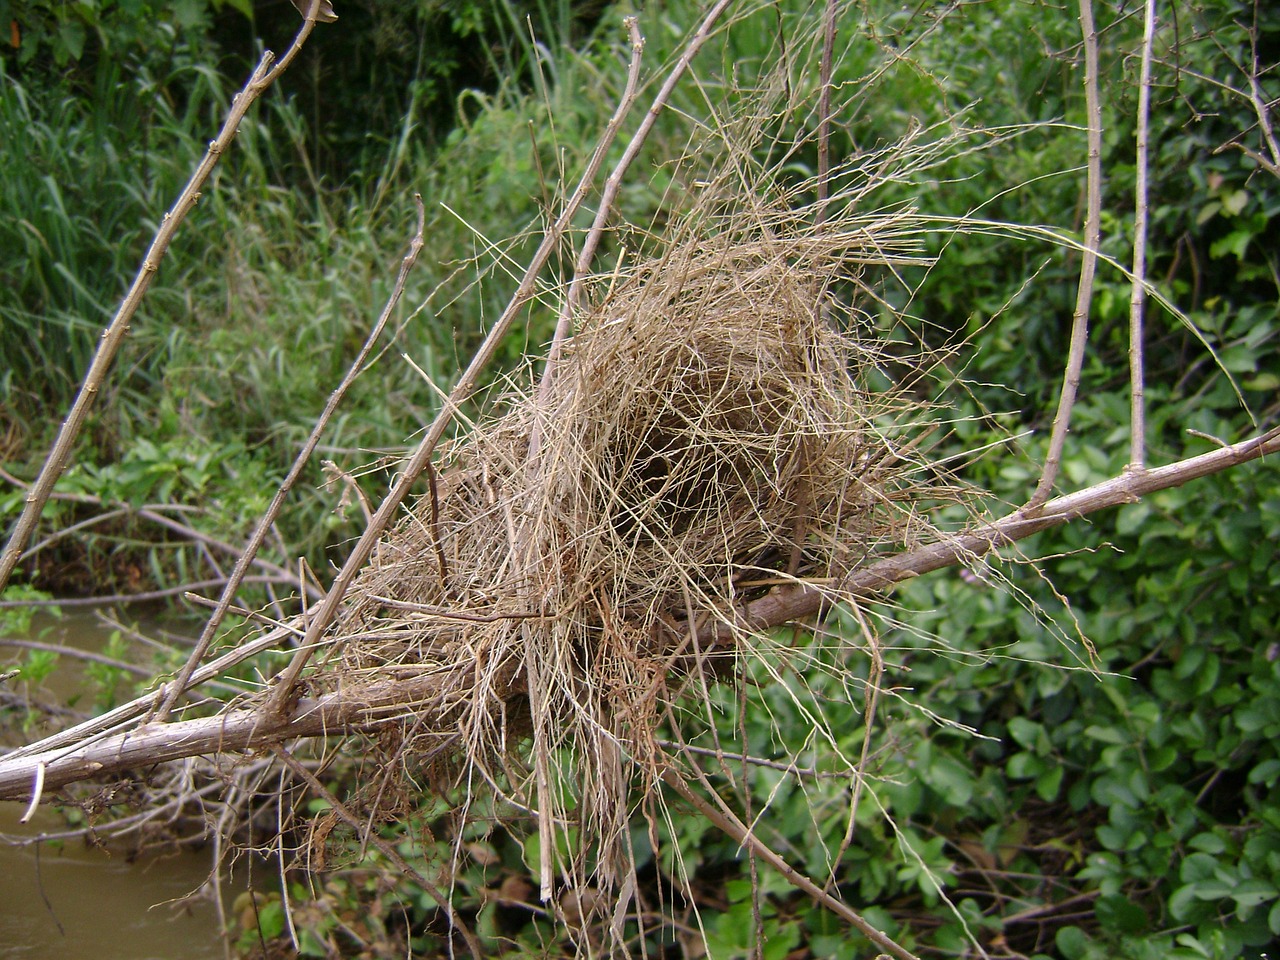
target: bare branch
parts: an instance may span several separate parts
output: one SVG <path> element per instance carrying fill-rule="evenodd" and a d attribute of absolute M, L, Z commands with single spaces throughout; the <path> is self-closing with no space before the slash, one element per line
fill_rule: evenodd
<path fill-rule="evenodd" d="M 1025 507 L 1005 516 L 933 544 L 856 569 L 834 592 L 843 596 L 880 593 L 898 583 L 948 566 L 964 563 L 1042 531 L 1102 510 L 1138 500 L 1157 491 L 1178 486 L 1280 451 L 1280 428 L 1275 428 L 1255 438 L 1137 474 L 1126 472 L 1120 476 L 1048 502 L 1036 508 Z M 808 585 L 785 588 L 748 604 L 741 622 L 748 628 L 761 629 L 814 615 L 826 604 L 832 594 Z M 732 628 L 721 626 L 719 643 L 733 636 Z"/>
<path fill-rule="evenodd" d="M 1057 410 L 1053 423 L 1048 453 L 1039 483 L 1027 505 L 1028 510 L 1038 510 L 1051 495 L 1060 466 L 1082 370 L 1101 233 L 1102 174 L 1101 165 L 1102 139 L 1102 117 L 1098 89 L 1098 35 L 1093 15 L 1092 0 L 1079 0 L 1080 19 L 1085 56 L 1084 84 L 1086 93 L 1087 133 L 1087 205 L 1081 266 L 1067 362 Z"/>
<path fill-rule="evenodd" d="M 1130 312 L 1130 338 L 1131 426 L 1129 471 L 1145 470 L 1145 402 L 1143 317 L 1145 307 L 1147 234 L 1151 67 L 1155 25 L 1155 0 L 1146 0 L 1145 9 L 1137 126 L 1134 238 Z"/>
<path fill-rule="evenodd" d="M 571 333 L 573 318 L 580 300 L 582 283 L 592 263 L 625 173 L 652 126 L 648 117 L 633 137 L 623 157 L 607 178 L 594 221 L 584 240 L 567 293 L 563 302 L 549 349 L 539 390 L 539 401 L 545 401 L 564 342 Z M 636 18 L 627 16 L 624 21 L 630 36 L 632 52 L 625 89 L 617 107 L 606 126 L 601 142 L 602 151 L 611 143 L 636 97 L 644 39 L 639 30 Z M 530 441 L 530 460 L 536 460 L 539 437 L 535 431 Z"/>
<path fill-rule="evenodd" d="M 696 794 L 669 766 L 663 771 L 662 778 L 664 782 L 695 807 L 705 817 L 734 840 L 774 868 L 791 884 L 811 897 L 817 903 L 845 920 L 880 948 L 903 960 L 919 959 L 868 922 L 858 913 L 798 871 L 748 829 L 728 807 L 699 772 L 709 795 L 716 800 L 716 807 Z"/>
<path fill-rule="evenodd" d="M 205 655 L 254 559 L 283 507 L 286 498 L 301 475 L 323 433 L 350 387 L 355 382 L 402 296 L 406 282 L 424 244 L 425 211 L 421 195 L 414 194 L 417 216 L 415 233 L 410 242 L 409 249 L 402 261 L 395 285 L 379 317 L 337 388 L 333 391 L 307 439 L 243 550 L 239 554 L 214 611 L 210 614 L 195 647 L 175 680 L 164 688 L 163 699 L 157 710 L 157 719 L 166 720 L 177 700 L 188 687 L 193 672 Z"/>
<path fill-rule="evenodd" d="M 129 290 L 103 335 L 82 385 L 38 476 L 29 489 L 23 511 L 0 558 L 0 592 L 4 589 L 32 534 L 57 481 L 71 458 L 72 450 L 98 396 L 111 366 L 129 330 L 129 325 L 152 282 L 162 260 L 185 217 L 196 205 L 202 187 L 224 152 L 228 150 L 244 117 L 255 100 L 271 85 L 297 54 L 314 28 L 315 20 L 308 17 L 276 69 L 270 69 L 275 58 L 272 52 L 266 51 L 244 87 L 233 99 L 231 108 L 221 130 L 175 203 L 165 215 Z"/>
<path fill-rule="evenodd" d="M 428 705 L 438 700 L 444 680 L 436 674 L 401 680 L 387 680 L 313 699 L 304 698 L 283 718 L 255 709 L 229 709 L 214 717 L 132 727 L 131 721 L 145 711 L 154 697 L 143 697 L 100 718 L 0 757 L 0 800 L 27 800 L 39 765 L 44 764 L 44 788 L 51 791 L 77 781 L 198 754 L 243 752 L 300 737 L 322 736 L 367 729 L 412 710 L 429 719 Z M 1280 427 L 1249 440 L 1141 473 L 1128 473 L 1050 502 L 1033 514 L 1024 509 L 930 545 L 870 565 L 853 573 L 838 589 L 841 596 L 878 594 L 905 580 L 963 562 L 1057 525 L 1280 452 Z M 707 626 L 707 644 L 731 645 L 742 629 L 761 629 L 812 616 L 829 603 L 833 591 L 793 584 L 747 605 L 738 625 Z M 196 683 L 258 652 L 276 647 L 287 631 L 281 628 L 199 669 L 194 677 Z M 505 677 L 505 688 L 493 692 L 504 698 L 528 693 L 527 681 L 520 673 Z M 435 729 L 435 742 L 443 748 L 458 741 L 457 724 L 451 720 Z M 689 633 L 677 631 L 676 647 L 686 642 Z"/>
<path fill-rule="evenodd" d="M 826 0 L 823 19 L 823 40 L 819 72 L 820 78 L 819 119 L 817 149 L 818 161 L 817 202 L 815 213 L 815 225 L 820 226 L 826 218 L 830 187 L 830 152 L 832 72 L 832 64 L 836 31 L 836 0 Z"/>
<path fill-rule="evenodd" d="M 108 508 L 106 512 L 81 522 L 68 529 L 84 528 L 117 516 L 135 517 L 160 526 L 211 551 L 215 551 L 239 559 L 243 549 L 215 538 L 183 521 L 164 515 L 168 513 L 188 514 L 201 512 L 198 507 L 179 504 L 147 504 L 140 507 L 106 500 L 94 494 L 54 492 L 49 499 Z M 253 562 L 264 571 L 264 577 L 250 578 L 248 582 L 288 584 L 304 595 L 322 596 L 315 588 L 283 567 L 260 558 L 253 558 Z M 184 589 L 203 589 L 225 583 L 227 578 L 220 576 L 213 580 L 188 584 L 181 588 L 159 592 L 158 596 L 170 596 Z M 65 601 L 48 601 L 47 605 L 96 605 L 116 601 L 102 598 L 84 598 Z M 62 530 L 24 552 L 22 558 L 31 556 L 65 536 L 68 531 Z M 31 486 L 0 468 L 0 479 L 29 490 Z M 37 605 L 46 605 L 45 601 L 0 601 L 0 608 Z M 143 595 L 129 595 L 132 600 L 144 599 Z"/>
<path fill-rule="evenodd" d="M 337 613 L 340 604 L 356 574 L 365 565 L 376 543 L 407 496 L 410 488 L 422 474 L 459 407 L 475 390 L 481 372 L 488 366 L 519 312 L 533 297 L 538 277 L 571 224 L 604 162 L 605 149 L 597 148 L 560 216 L 544 235 L 507 307 L 477 350 L 440 411 L 352 550 L 325 597 L 315 610 L 298 653 L 282 674 L 275 694 L 265 709 L 278 720 L 286 714 L 295 684 L 313 649 Z M 707 38 L 705 32 L 732 0 L 719 0 L 688 45 L 682 61 L 692 56 Z M 649 110 L 644 122 L 652 125 L 675 83 L 668 78 Z"/>

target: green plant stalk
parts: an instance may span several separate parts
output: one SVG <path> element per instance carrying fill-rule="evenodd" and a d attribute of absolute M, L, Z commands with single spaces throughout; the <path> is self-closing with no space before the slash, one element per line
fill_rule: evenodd
<path fill-rule="evenodd" d="M 180 225 L 199 200 L 200 190 L 224 152 L 229 148 L 243 119 L 251 105 L 289 66 L 314 28 L 315 19 L 308 17 L 285 55 L 273 69 L 274 54 L 266 50 L 246 85 L 235 98 L 221 130 L 175 203 L 165 215 L 128 292 L 104 333 L 84 381 L 37 478 L 28 491 L 22 513 L 0 559 L 0 592 L 4 589 L 33 533 L 54 486 L 69 462 L 73 447 L 98 396 L 111 366 L 130 329 L 129 324 L 141 304 Z M 319 0 L 311 0 L 312 6 L 318 6 Z"/>

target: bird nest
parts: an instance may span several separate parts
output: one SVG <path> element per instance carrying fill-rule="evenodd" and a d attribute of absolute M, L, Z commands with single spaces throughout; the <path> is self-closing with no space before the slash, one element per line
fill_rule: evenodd
<path fill-rule="evenodd" d="M 655 734 L 685 691 L 732 677 L 753 633 L 750 604 L 767 594 L 814 587 L 836 600 L 845 574 L 888 547 L 899 548 L 918 534 L 900 502 L 921 496 L 907 451 L 921 431 L 920 403 L 885 387 L 884 359 L 854 307 L 864 269 L 907 255 L 910 215 L 882 215 L 814 229 L 789 212 L 741 226 L 699 231 L 624 274 L 600 279 L 542 389 L 511 390 L 496 411 L 442 451 L 426 492 L 382 542 L 349 594 L 320 683 L 349 690 L 390 677 L 429 679 L 431 694 L 386 735 L 398 757 L 446 756 L 538 812 L 546 851 L 554 824 L 574 820 L 593 841 L 593 853 L 555 869 L 608 884 L 625 865 L 621 852 L 636 779 L 650 786 L 662 762 Z M 543 862 L 544 896 L 552 867 Z"/>

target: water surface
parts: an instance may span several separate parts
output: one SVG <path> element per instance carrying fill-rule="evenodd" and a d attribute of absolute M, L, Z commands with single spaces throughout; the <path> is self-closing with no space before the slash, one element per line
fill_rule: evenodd
<path fill-rule="evenodd" d="M 215 905 L 204 893 L 212 864 L 211 848 L 161 857 L 146 857 L 129 864 L 123 856 L 90 847 L 78 840 L 17 845 L 0 842 L 0 960 L 213 960 L 224 957 Z M 57 621 L 42 617 L 33 628 L 31 639 L 95 650 L 105 644 L 110 631 L 88 616 L 72 615 Z M 22 803 L 0 802 L 0 837 L 31 839 L 67 831 L 67 824 L 57 812 L 45 806 L 25 825 L 18 822 L 26 807 Z M 80 664 L 64 655 L 47 686 L 64 699 L 82 686 Z M 0 666 L 25 659 L 26 651 L 0 645 Z"/>

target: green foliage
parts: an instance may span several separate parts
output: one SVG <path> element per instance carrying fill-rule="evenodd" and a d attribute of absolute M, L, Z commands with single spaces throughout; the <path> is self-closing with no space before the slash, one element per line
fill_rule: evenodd
<path fill-rule="evenodd" d="M 37 702 L 37 693 L 58 665 L 59 653 L 49 650 L 29 649 L 22 659 L 0 664 L 0 674 L 9 675 L 3 682 L 7 689 L 19 689 L 22 697 L 13 699 L 6 697 L 0 703 L 0 732 L 6 732 L 14 726 L 28 736 L 42 718 Z M 39 608 L 32 606 L 0 606 L 0 635 L 8 638 L 45 637 L 52 631 L 53 625 L 48 623 L 36 631 L 35 624 Z M 47 593 L 23 584 L 11 584 L 0 595 L 5 604 L 52 599 Z M 43 609 L 43 614 L 55 621 L 62 615 L 60 609 L 54 606 Z M 16 675 L 9 674 L 16 668 Z"/>
<path fill-rule="evenodd" d="M 211 49 L 205 42 L 212 16 L 226 6 L 246 17 L 252 17 L 251 0 L 182 0 L 160 4 L 151 0 L 92 0 L 70 3 L 53 0 L 0 0 L 0 24 L 4 24 L 9 46 L 22 66 L 46 67 L 45 58 L 57 69 L 77 66 L 86 60 L 128 59 L 140 53 L 158 59 L 173 52 L 180 33 L 182 46 L 202 45 L 206 54 Z"/>

